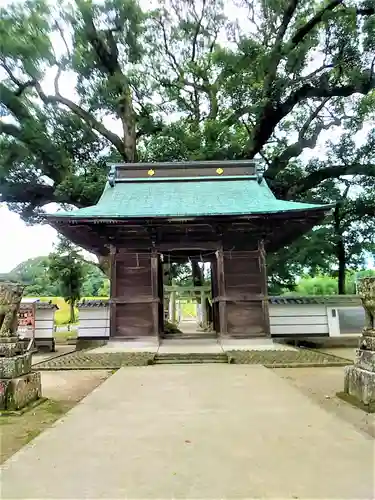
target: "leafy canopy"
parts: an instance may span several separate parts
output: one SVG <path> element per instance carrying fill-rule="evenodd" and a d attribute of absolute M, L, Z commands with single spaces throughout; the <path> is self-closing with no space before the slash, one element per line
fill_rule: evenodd
<path fill-rule="evenodd" d="M 259 159 L 270 187 L 279 198 L 342 201 L 335 220 L 309 237 L 310 259 L 317 237 L 331 234 L 332 245 L 325 261 L 318 255 L 311 267 L 328 266 L 332 257 L 337 259 L 339 242 L 354 256 L 362 253 L 351 249 L 372 237 L 366 220 L 374 216 L 374 132 L 363 127 L 375 118 L 375 7 L 372 0 L 249 0 L 224 2 L 220 0 L 160 0 L 155 9 L 144 9 L 137 0 L 78 0 L 57 5 L 45 0 L 28 0 L 10 4 L 0 10 L 1 77 L 0 104 L 10 115 L 0 121 L 0 191 L 2 200 L 29 222 L 36 221 L 44 206 L 52 202 L 80 207 L 95 204 L 102 190 L 109 161 L 209 159 Z M 337 149 L 328 144 L 329 155 L 325 161 L 300 161 L 303 152 L 325 142 L 338 127 L 342 128 L 344 136 Z M 358 132 L 368 134 L 367 143 L 373 146 L 353 147 L 349 140 Z M 360 192 L 350 188 L 350 195 L 343 201 L 343 181 L 363 186 Z M 346 226 L 345 221 L 361 221 L 360 235 Z M 294 248 L 299 268 L 304 264 L 297 243 Z M 279 265 L 278 274 L 292 274 Z"/>

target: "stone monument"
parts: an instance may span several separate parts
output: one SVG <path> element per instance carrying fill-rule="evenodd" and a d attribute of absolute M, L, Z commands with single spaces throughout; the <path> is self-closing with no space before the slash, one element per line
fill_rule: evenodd
<path fill-rule="evenodd" d="M 24 287 L 22 285 L 13 283 L 0 283 L 0 411 L 9 410 L 7 411 L 19 410 L 41 397 L 41 377 L 39 372 L 31 372 L 31 359 L 32 353 L 25 350 L 23 342 L 19 338 L 17 333 L 18 325 L 18 314 Z"/>
<path fill-rule="evenodd" d="M 356 359 L 354 365 L 347 367 L 345 373 L 344 392 L 360 402 L 371 412 L 375 412 L 375 275 L 358 280 L 357 288 L 358 292 L 361 297 L 363 306 L 365 310 L 366 323 L 361 336 Z"/>

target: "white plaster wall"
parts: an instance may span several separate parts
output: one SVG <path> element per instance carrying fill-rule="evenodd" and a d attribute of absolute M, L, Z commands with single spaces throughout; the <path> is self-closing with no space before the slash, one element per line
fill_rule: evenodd
<path fill-rule="evenodd" d="M 35 338 L 40 339 L 44 338 L 49 339 L 53 338 L 54 334 L 54 321 L 55 309 L 36 309 L 35 324 Z M 32 329 L 20 327 L 18 331 L 19 335 L 23 338 L 32 338 L 33 334 Z"/>
<path fill-rule="evenodd" d="M 109 337 L 110 331 L 110 320 L 109 307 L 89 307 L 85 308 L 79 308 L 79 316 L 78 337 L 82 338 L 87 337 Z"/>
<path fill-rule="evenodd" d="M 325 304 L 269 304 L 270 326 L 271 335 L 280 336 L 306 335 L 315 336 L 329 336 L 328 320 Z"/>

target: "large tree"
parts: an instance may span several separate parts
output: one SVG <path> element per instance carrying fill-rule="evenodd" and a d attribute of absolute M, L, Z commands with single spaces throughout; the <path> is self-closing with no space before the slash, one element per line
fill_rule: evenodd
<path fill-rule="evenodd" d="M 78 0 L 67 6 L 56 8 L 44 0 L 30 0 L 0 9 L 1 68 L 0 101 L 12 118 L 0 120 L 0 189 L 3 201 L 29 221 L 34 221 L 44 204 L 52 202 L 83 207 L 96 202 L 103 186 L 108 160 L 135 161 L 238 158 L 243 159 L 260 158 L 266 179 L 277 196 L 287 199 L 305 199 L 317 193 L 324 182 L 350 175 L 369 186 L 375 177 L 374 163 L 365 161 L 314 162 L 307 169 L 297 159 L 306 148 L 314 148 L 322 133 L 328 133 L 340 126 L 353 132 L 361 129 L 365 121 L 375 117 L 375 6 L 373 0 L 326 0 L 244 0 L 239 7 L 235 0 L 225 3 L 214 0 L 161 0 L 157 9 L 144 11 L 136 0 L 107 0 L 103 2 Z M 361 204 L 367 215 L 367 204 Z"/>

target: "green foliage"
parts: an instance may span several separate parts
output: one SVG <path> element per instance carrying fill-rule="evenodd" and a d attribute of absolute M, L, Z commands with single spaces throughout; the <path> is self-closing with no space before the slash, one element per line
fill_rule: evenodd
<path fill-rule="evenodd" d="M 375 117 L 374 39 L 375 9 L 372 2 L 349 0 L 342 2 L 298 2 L 249 0 L 228 2 L 209 0 L 199 4 L 184 0 L 162 0 L 154 10 L 143 8 L 137 0 L 77 1 L 55 5 L 43 0 L 10 3 L 0 9 L 0 63 L 4 77 L 0 84 L 0 102 L 13 118 L 0 121 L 0 191 L 2 200 L 29 222 L 37 222 L 47 203 L 82 207 L 97 203 L 105 181 L 108 161 L 170 161 L 192 159 L 259 159 L 266 179 L 275 194 L 284 199 L 339 202 L 339 207 L 327 223 L 269 259 L 271 289 L 293 289 L 296 277 L 304 273 L 332 272 L 338 266 L 339 290 L 345 290 L 345 270 L 362 267 L 366 252 L 374 252 L 375 133 L 371 129 L 363 146 L 357 147 L 352 137 Z M 329 148 L 325 160 L 301 161 L 301 155 L 307 148 L 314 149 L 320 139 Z M 83 284 L 84 293 L 99 293 L 100 280 L 93 270 L 89 284 Z M 345 132 L 337 145 L 327 141 L 340 125 Z M 348 181 L 351 185 L 344 198 Z"/>
<path fill-rule="evenodd" d="M 295 286 L 293 291 L 284 291 L 284 295 L 322 295 L 326 296 L 330 295 L 334 295 L 338 293 L 337 278 L 325 275 L 319 275 L 315 276 L 306 276 L 299 280 Z M 361 277 L 370 276 L 375 276 L 375 270 L 368 269 L 370 270 L 363 270 L 356 272 L 352 271 L 348 273 L 346 293 L 352 295 L 356 294 L 356 280 Z"/>
<path fill-rule="evenodd" d="M 56 279 L 55 275 L 51 276 L 50 270 L 51 258 L 42 256 L 40 257 L 29 259 L 21 263 L 17 266 L 9 273 L 2 275 L 3 280 L 9 281 L 22 282 L 25 286 L 24 296 L 33 297 L 56 297 L 60 295 L 60 281 Z M 105 297 L 109 295 L 109 281 L 95 263 L 91 263 L 83 260 L 79 253 L 78 257 L 82 263 L 84 272 L 82 286 L 82 296 L 91 297 Z"/>
<path fill-rule="evenodd" d="M 333 295 L 337 293 L 337 280 L 331 277 L 325 276 L 319 276 L 312 278 L 304 278 L 299 281 L 295 292 L 299 295 Z"/>
<path fill-rule="evenodd" d="M 58 283 L 61 295 L 70 306 L 70 323 L 75 323 L 75 305 L 82 296 L 82 288 L 84 276 L 85 266 L 76 248 L 66 239 L 61 238 L 54 253 L 50 254 L 49 259 L 49 272 L 51 280 Z"/>
<path fill-rule="evenodd" d="M 55 296 L 39 296 L 40 300 L 48 302 L 55 304 L 59 308 L 55 312 L 55 325 L 59 326 L 62 325 L 66 325 L 70 323 L 71 309 L 70 305 L 65 301 L 63 297 Z M 75 314 L 74 314 L 76 321 L 78 318 L 78 310 L 79 309 L 75 308 Z"/>
<path fill-rule="evenodd" d="M 59 294 L 59 290 L 56 283 L 51 282 L 48 271 L 49 265 L 48 257 L 38 257 L 29 259 L 21 263 L 10 272 L 8 276 L 15 281 L 18 281 L 26 285 L 24 293 L 25 296 L 38 297 L 42 295 L 47 296 L 54 296 Z"/>
<path fill-rule="evenodd" d="M 102 284 L 98 291 L 98 296 L 101 297 L 109 297 L 110 293 L 110 282 L 108 279 L 104 279 L 102 282 Z"/>

